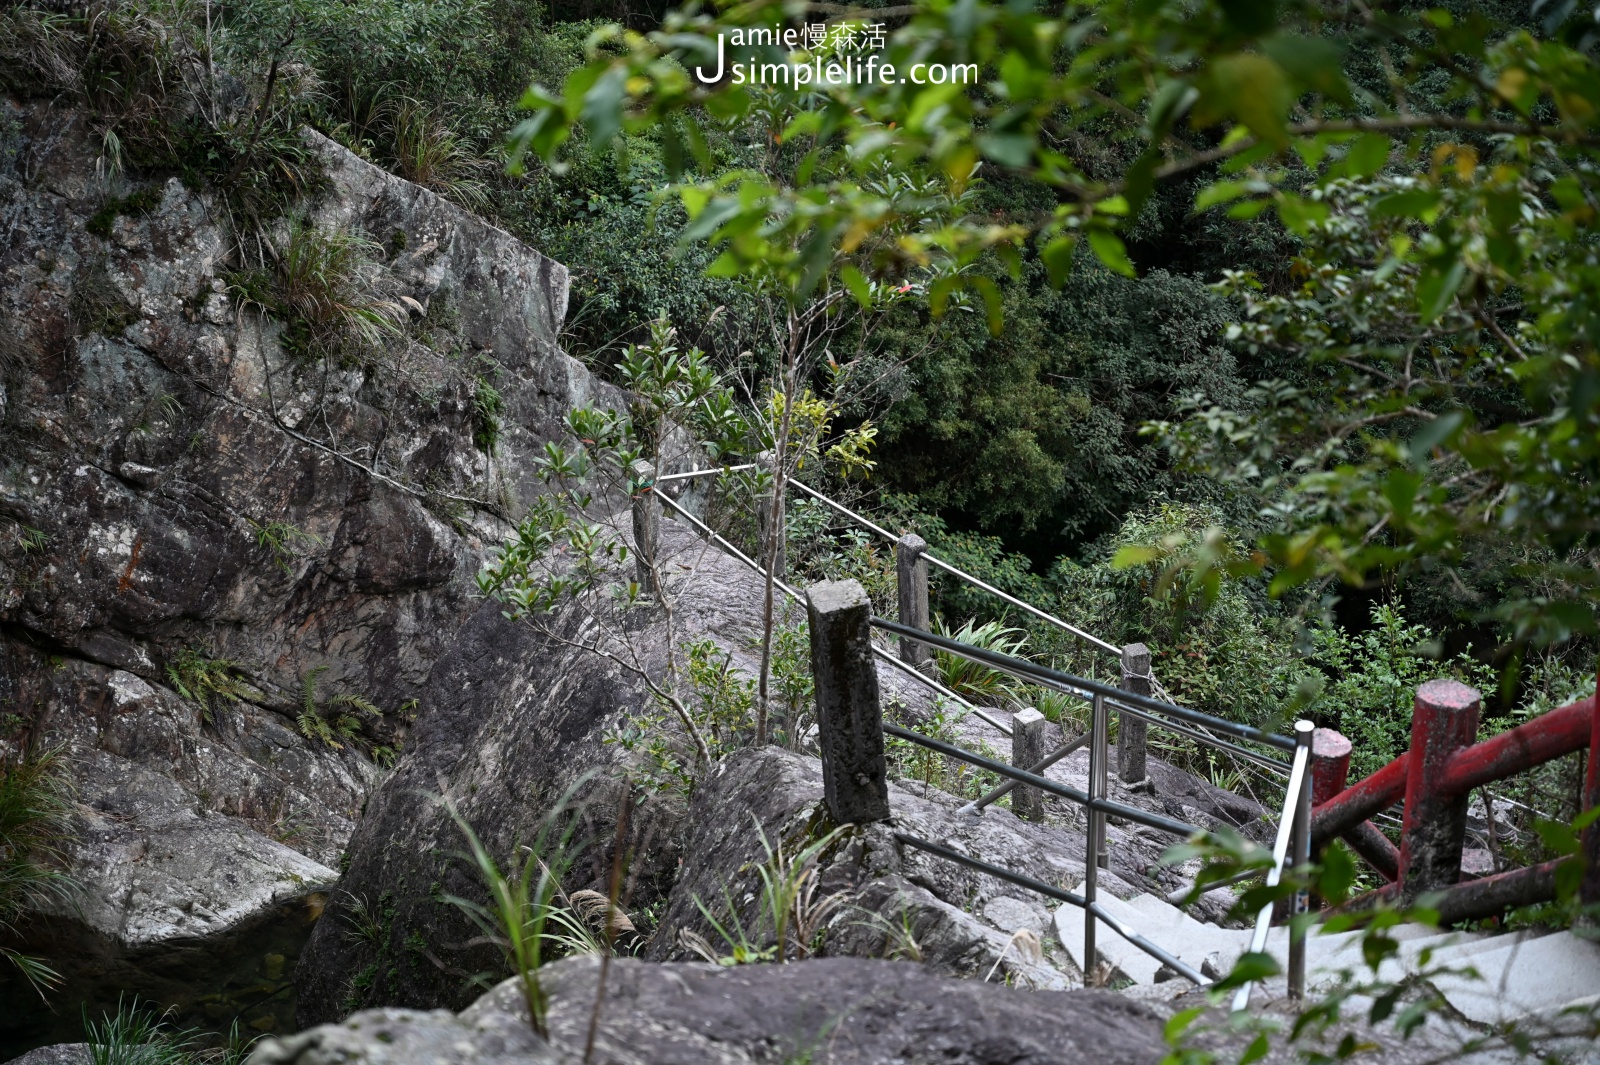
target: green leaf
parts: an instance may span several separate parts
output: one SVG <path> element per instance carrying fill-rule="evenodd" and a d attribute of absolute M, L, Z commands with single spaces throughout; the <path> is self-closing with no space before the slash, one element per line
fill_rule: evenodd
<path fill-rule="evenodd" d="M 1208 85 L 1194 111 L 1196 123 L 1207 124 L 1231 116 L 1236 118 L 1266 143 L 1279 150 L 1288 147 L 1286 117 L 1294 101 L 1295 93 L 1283 69 L 1267 56 L 1256 53 L 1238 53 L 1215 59 L 1208 74 Z"/>
<path fill-rule="evenodd" d="M 1418 300 L 1423 320 L 1430 323 L 1437 320 L 1449 305 L 1466 277 L 1466 264 L 1457 256 L 1453 255 L 1441 263 L 1437 260 L 1426 265 L 1418 278 L 1417 287 Z"/>
<path fill-rule="evenodd" d="M 1343 43 L 1326 37 L 1286 33 L 1279 33 L 1264 39 L 1260 44 L 1261 50 L 1286 71 L 1304 89 L 1322 94 L 1339 102 L 1348 103 L 1352 98 L 1344 70 L 1346 48 Z"/>
<path fill-rule="evenodd" d="M 1466 412 L 1459 410 L 1445 413 L 1422 426 L 1409 440 L 1407 446 L 1413 464 L 1419 466 L 1426 463 L 1432 451 L 1455 436 L 1466 422 Z"/>
<path fill-rule="evenodd" d="M 1088 237 L 1091 248 L 1102 263 L 1113 271 L 1128 277 L 1136 277 L 1136 271 L 1127 254 L 1125 246 L 1121 238 L 1111 231 L 1102 229 L 1094 229 L 1089 232 Z"/>
<path fill-rule="evenodd" d="M 1368 209 L 1368 216 L 1372 218 L 1405 217 L 1414 217 L 1427 221 L 1440 201 L 1440 195 L 1436 192 L 1418 189 L 1399 192 L 1382 197 L 1372 202 Z"/>
<path fill-rule="evenodd" d="M 1377 133 L 1368 133 L 1357 139 L 1348 151 L 1339 168 L 1345 176 L 1356 179 L 1364 179 L 1380 171 L 1388 161 L 1392 144 L 1388 136 Z"/>
<path fill-rule="evenodd" d="M 972 285 L 981 295 L 985 305 L 987 321 L 991 335 L 1000 336 L 1003 326 L 1003 302 L 999 288 L 991 278 L 983 276 L 973 277 Z"/>
<path fill-rule="evenodd" d="M 863 310 L 869 309 L 872 303 L 872 294 L 868 283 L 859 270 L 853 265 L 847 263 L 840 268 L 840 278 L 848 290 Z"/>
<path fill-rule="evenodd" d="M 581 115 L 592 144 L 607 145 L 621 131 L 623 103 L 626 93 L 626 69 L 619 65 L 610 68 L 600 75 L 584 94 Z"/>
<path fill-rule="evenodd" d="M 1075 255 L 1077 240 L 1072 236 L 1059 236 L 1051 240 L 1040 249 L 1040 258 L 1046 267 L 1050 284 L 1054 288 L 1060 288 L 1070 273 Z"/>

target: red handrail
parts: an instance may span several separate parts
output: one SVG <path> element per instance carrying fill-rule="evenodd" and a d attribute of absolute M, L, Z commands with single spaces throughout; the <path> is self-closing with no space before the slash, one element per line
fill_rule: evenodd
<path fill-rule="evenodd" d="M 1350 744 L 1331 732 L 1324 792 L 1340 789 L 1313 808 L 1311 829 L 1316 846 L 1341 836 L 1393 883 L 1366 898 L 1410 898 L 1421 891 L 1447 891 L 1441 910 L 1461 919 L 1553 896 L 1555 862 L 1458 884 L 1467 795 L 1474 789 L 1579 751 L 1590 750 L 1584 806 L 1600 805 L 1600 710 L 1593 695 L 1577 700 L 1484 741 L 1466 744 L 1476 727 L 1479 694 L 1457 683 L 1434 681 L 1418 690 L 1411 749 L 1363 780 L 1342 788 Z M 1584 833 L 1589 865 L 1581 892 L 1585 902 L 1600 902 L 1600 826 L 1600 822 Z M 1367 819 L 1403 798 L 1406 802 L 1402 847 L 1397 851 Z M 1420 784 L 1410 778 L 1421 771 Z"/>
<path fill-rule="evenodd" d="M 1544 763 L 1589 747 L 1594 713 L 1593 695 L 1560 707 L 1494 737 L 1456 752 L 1447 764 L 1442 785 L 1448 795 L 1462 795 L 1481 785 L 1509 777 Z M 1410 758 L 1409 750 L 1366 778 L 1313 808 L 1312 826 L 1313 839 L 1321 843 L 1341 835 L 1400 800 L 1404 795 Z"/>

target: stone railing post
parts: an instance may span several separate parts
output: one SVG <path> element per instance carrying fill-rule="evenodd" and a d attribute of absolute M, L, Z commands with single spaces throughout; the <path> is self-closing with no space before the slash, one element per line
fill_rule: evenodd
<path fill-rule="evenodd" d="M 1125 784 L 1139 784 L 1147 780 L 1147 722 L 1127 712 L 1119 712 L 1117 752 L 1119 779 Z M 1146 645 L 1141 642 L 1124 646 L 1121 653 L 1122 671 L 1121 687 L 1131 693 L 1148 697 L 1153 693 L 1151 674 L 1151 655 Z"/>
<path fill-rule="evenodd" d="M 854 580 L 820 582 L 807 588 L 808 618 L 825 799 L 834 820 L 841 824 L 880 821 L 889 818 L 887 771 L 878 682 L 871 649 L 871 603 L 860 583 Z"/>
<path fill-rule="evenodd" d="M 766 568 L 769 557 L 767 552 L 775 547 L 776 556 L 772 556 L 774 574 L 781 579 L 786 575 L 786 500 L 782 498 L 777 499 L 776 523 L 773 529 L 773 504 L 776 491 L 777 457 L 774 451 L 763 451 L 756 460 L 769 479 L 769 487 L 758 496 L 757 505 L 758 531 L 761 544 L 759 562 Z M 776 544 L 772 544 L 772 536 L 776 536 Z"/>
<path fill-rule="evenodd" d="M 901 624 L 928 631 L 930 622 L 929 603 L 928 564 L 924 556 L 927 548 L 926 542 L 915 534 L 905 534 L 896 542 L 895 549 L 899 607 L 898 619 Z M 932 664 L 931 648 L 920 642 L 900 636 L 899 647 L 901 660 L 919 670 L 924 670 Z"/>
<path fill-rule="evenodd" d="M 1046 734 L 1048 721 L 1036 708 L 1028 707 L 1017 712 L 1012 719 L 1012 765 L 1018 769 L 1030 770 L 1048 755 Z M 1020 818 L 1036 821 L 1044 820 L 1044 794 L 1038 789 L 1030 785 L 1018 784 L 1011 791 L 1013 812 Z"/>
<path fill-rule="evenodd" d="M 1469 797 L 1465 794 L 1451 797 L 1443 793 L 1441 786 L 1451 755 L 1474 742 L 1482 702 L 1477 690 L 1452 680 L 1438 679 L 1421 684 L 1416 693 L 1407 770 L 1399 875 L 1402 897 L 1409 904 L 1422 894 L 1454 885 L 1459 881 Z"/>
<path fill-rule="evenodd" d="M 638 584 L 652 594 L 659 596 L 661 589 L 656 586 L 654 564 L 659 552 L 662 505 L 657 494 L 656 482 L 657 472 L 654 464 L 639 458 L 630 464 L 629 472 L 632 483 L 632 518 L 635 547 L 636 569 Z"/>

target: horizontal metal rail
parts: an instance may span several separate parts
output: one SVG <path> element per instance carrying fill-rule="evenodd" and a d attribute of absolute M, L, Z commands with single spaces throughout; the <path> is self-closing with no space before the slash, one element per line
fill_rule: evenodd
<path fill-rule="evenodd" d="M 1181 725 L 1139 708 L 1123 704 L 1117 699 L 1108 698 L 1107 703 L 1116 709 L 1178 734 L 1188 737 L 1208 746 L 1225 751 L 1286 777 L 1289 771 L 1289 763 L 1236 745 L 1200 730 Z"/>
<path fill-rule="evenodd" d="M 1120 656 L 1121 649 L 999 589 L 924 551 L 921 555 L 928 563 L 1025 611 L 1043 621 L 1057 627 L 1112 653 Z M 899 537 L 794 478 L 789 483 L 843 515 L 891 542 L 897 542 Z"/>
<path fill-rule="evenodd" d="M 1093 799 L 1085 792 L 1059 782 L 977 754 L 960 747 L 895 725 L 884 724 L 884 733 L 916 744 L 1069 800 L 1087 808 L 1131 821 L 1183 838 L 1188 838 L 1205 830 L 1177 820 L 1109 800 Z"/>
<path fill-rule="evenodd" d="M 1052 765 L 1088 744 L 1092 738 L 1092 732 L 1086 732 L 1053 751 L 1039 762 L 1025 768 L 1026 772 L 1040 774 Z M 1019 784 L 1015 779 L 1005 782 L 978 799 L 960 808 L 958 812 L 981 816 L 982 809 L 1009 793 Z"/>
<path fill-rule="evenodd" d="M 788 483 L 846 517 L 893 543 L 899 539 L 892 533 L 859 514 L 797 480 L 791 478 Z"/>
<path fill-rule="evenodd" d="M 1121 649 L 999 589 L 964 571 L 931 555 L 924 553 L 923 557 L 932 565 L 961 579 L 1040 619 L 1120 657 Z"/>
<path fill-rule="evenodd" d="M 981 663 L 1024 680 L 1054 688 L 1098 694 L 1122 706 L 1139 709 L 1200 726 L 1252 742 L 1290 752 L 1296 750 L 1294 739 L 1251 726 L 1231 722 L 1196 711 L 1132 693 L 1111 685 L 1061 672 L 1029 661 L 1008 656 L 875 616 L 870 624 L 884 630 Z"/>
<path fill-rule="evenodd" d="M 1012 733 L 1011 727 L 986 713 L 945 686 L 917 671 L 882 648 L 874 645 L 873 650 L 876 656 L 942 695 L 955 700 L 973 714 L 1008 736 Z M 699 532 L 757 573 L 764 575 L 765 571 L 759 564 L 665 493 L 657 493 L 657 497 L 693 525 Z M 805 600 L 801 593 L 779 578 L 774 578 L 774 586 L 798 603 L 804 604 Z"/>
<path fill-rule="evenodd" d="M 1081 896 L 1028 876 L 972 858 L 950 848 L 897 831 L 893 837 L 899 842 L 1025 888 L 1047 897 L 1084 909 L 1110 927 L 1130 943 L 1195 984 L 1203 986 L 1210 983 L 1203 975 L 1107 913 L 1099 904 L 1088 902 Z"/>
<path fill-rule="evenodd" d="M 693 470 L 656 476 L 654 484 L 662 484 L 711 476 L 743 471 L 758 468 L 759 464 L 755 463 L 749 463 L 734 466 L 716 467 L 700 470 Z"/>
<path fill-rule="evenodd" d="M 1263 867 L 1244 870 L 1207 884 L 1201 894 L 1265 876 L 1267 872 Z M 1197 882 L 1192 882 L 1164 896 L 1168 903 L 1177 906 L 1194 890 Z"/>

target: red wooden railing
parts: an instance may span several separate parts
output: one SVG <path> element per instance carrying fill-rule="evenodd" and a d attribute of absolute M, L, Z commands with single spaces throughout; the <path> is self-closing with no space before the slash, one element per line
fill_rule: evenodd
<path fill-rule="evenodd" d="M 1589 751 L 1582 800 L 1584 808 L 1600 807 L 1600 711 L 1594 696 L 1571 703 L 1482 742 L 1473 743 L 1481 707 L 1480 693 L 1454 681 L 1435 679 L 1417 689 L 1410 750 L 1360 782 L 1345 786 L 1352 744 L 1334 730 L 1318 729 L 1313 744 L 1313 845 L 1318 847 L 1341 837 L 1390 883 L 1356 901 L 1355 906 L 1387 898 L 1411 902 L 1424 893 L 1440 892 L 1438 907 L 1443 922 L 1479 918 L 1555 897 L 1555 869 L 1566 859 L 1463 881 L 1460 868 L 1470 791 L 1574 752 Z M 1583 837 L 1584 876 L 1579 894 L 1583 903 L 1600 904 L 1600 825 L 1587 828 Z M 1369 818 L 1403 799 L 1405 804 L 1400 847 L 1396 848 Z"/>

